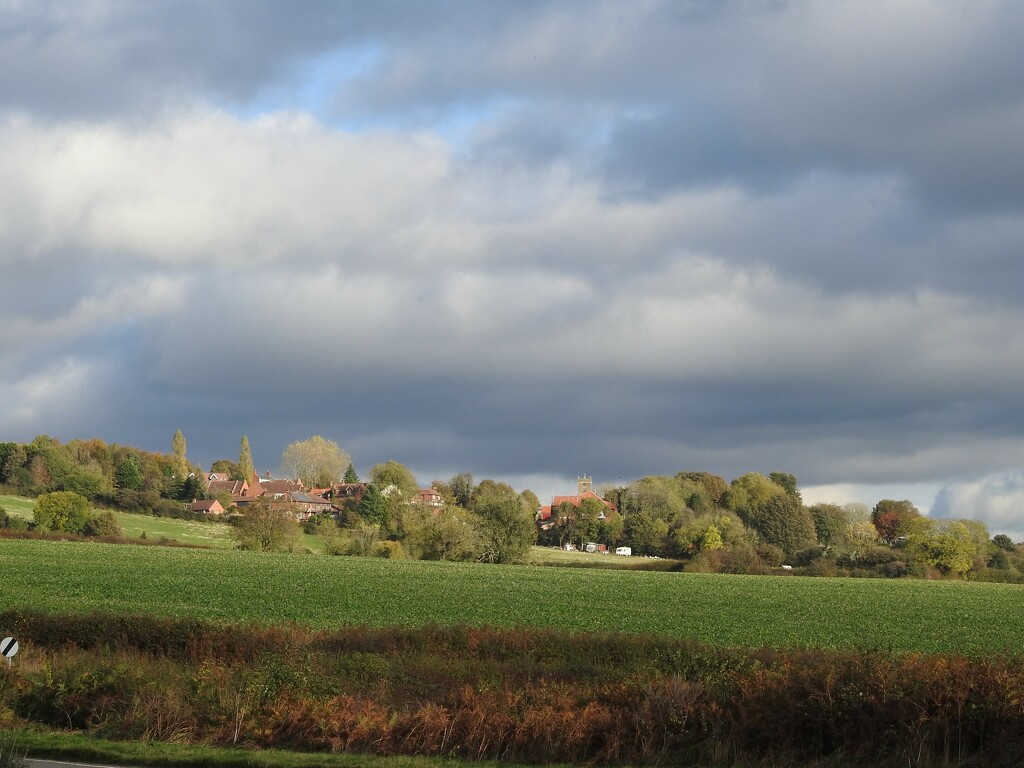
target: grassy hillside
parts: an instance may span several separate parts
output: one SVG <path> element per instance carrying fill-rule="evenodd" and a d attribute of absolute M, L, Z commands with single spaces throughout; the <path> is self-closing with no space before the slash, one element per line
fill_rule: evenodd
<path fill-rule="evenodd" d="M 145 538 L 152 542 L 164 539 L 195 546 L 230 549 L 235 547 L 235 542 L 231 535 L 231 525 L 219 520 L 199 521 L 183 520 L 122 512 L 117 510 L 111 510 L 121 527 L 125 536 L 129 538 Z M 32 520 L 34 500 L 6 495 L 0 495 L 0 503 L 12 516 Z M 302 535 L 300 545 L 316 553 L 323 553 L 323 541 L 314 536 Z"/>
<path fill-rule="evenodd" d="M 420 562 L 105 545 L 87 543 L 5 540 L 0 541 L 0 605 L 64 612 L 99 610 L 230 621 L 289 622 L 320 628 L 356 625 L 415 627 L 423 624 L 558 628 L 573 631 L 641 633 L 698 640 L 719 645 L 853 647 L 901 650 L 987 652 L 1018 648 L 1024 633 L 1024 587 L 952 582 L 859 580 L 738 576 Z"/>

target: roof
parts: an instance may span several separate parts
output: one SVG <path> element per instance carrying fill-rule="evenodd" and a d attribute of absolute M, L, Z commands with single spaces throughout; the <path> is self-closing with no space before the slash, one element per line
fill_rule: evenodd
<path fill-rule="evenodd" d="M 572 496 L 555 496 L 552 501 L 551 508 L 555 508 L 561 504 L 566 503 L 579 507 L 584 499 L 592 499 L 596 500 L 608 508 L 614 510 L 615 507 L 613 503 L 604 499 L 590 489 L 581 494 Z"/>
<path fill-rule="evenodd" d="M 197 512 L 224 511 L 223 507 L 217 499 L 194 500 L 190 506 L 190 511 Z"/>

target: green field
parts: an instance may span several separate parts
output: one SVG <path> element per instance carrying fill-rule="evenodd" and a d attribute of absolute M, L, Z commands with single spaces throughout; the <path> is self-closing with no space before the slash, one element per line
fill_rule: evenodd
<path fill-rule="evenodd" d="M 100 610 L 229 621 L 286 622 L 321 628 L 355 624 L 379 626 L 472 625 L 549 627 L 585 632 L 647 633 L 736 646 L 790 645 L 981 653 L 1022 649 L 1024 634 L 1024 587 L 981 583 L 738 576 L 490 565 L 251 553 L 73 542 L 2 540 L 0 544 L 0 606 L 62 612 Z"/>
<path fill-rule="evenodd" d="M 145 538 L 152 542 L 166 540 L 196 546 L 230 549 L 235 547 L 235 542 L 231 535 L 231 525 L 216 519 L 196 521 L 121 512 L 117 510 L 111 510 L 121 527 L 124 535 L 129 538 Z M 12 516 L 32 520 L 34 500 L 0 494 L 0 503 Z M 300 540 L 300 545 L 317 553 L 323 552 L 323 541 L 317 537 L 303 534 Z"/>

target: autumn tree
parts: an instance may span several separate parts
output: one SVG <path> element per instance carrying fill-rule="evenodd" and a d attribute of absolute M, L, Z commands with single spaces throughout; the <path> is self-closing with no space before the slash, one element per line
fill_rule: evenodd
<path fill-rule="evenodd" d="M 251 482 L 255 472 L 248 437 L 242 436 L 240 446 L 240 455 L 238 465 L 239 472 L 242 476 L 241 479 L 247 482 Z"/>
<path fill-rule="evenodd" d="M 891 547 L 915 531 L 922 520 L 922 515 L 908 499 L 900 501 L 888 499 L 879 501 L 872 510 L 871 520 L 877 531 L 879 536 L 887 545 Z"/>
<path fill-rule="evenodd" d="M 347 467 L 351 464 L 351 457 L 340 448 L 337 443 L 317 435 L 305 440 L 290 444 L 283 453 L 281 460 L 282 465 L 293 477 L 298 479 L 308 488 L 328 486 L 339 481 Z"/>

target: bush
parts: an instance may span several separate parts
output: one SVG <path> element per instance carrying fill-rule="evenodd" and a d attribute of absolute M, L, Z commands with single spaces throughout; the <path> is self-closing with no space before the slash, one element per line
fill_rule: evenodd
<path fill-rule="evenodd" d="M 378 542 L 374 547 L 373 555 L 380 558 L 396 560 L 407 559 L 405 550 L 401 542 L 388 540 Z"/>
<path fill-rule="evenodd" d="M 105 511 L 92 516 L 87 523 L 84 532 L 88 536 L 120 536 L 122 533 L 122 529 L 112 512 Z"/>
<path fill-rule="evenodd" d="M 34 520 L 36 530 L 73 533 L 82 533 L 87 525 L 90 507 L 87 499 L 79 494 L 68 491 L 57 491 L 50 493 L 42 494 L 37 498 L 34 509 Z"/>

